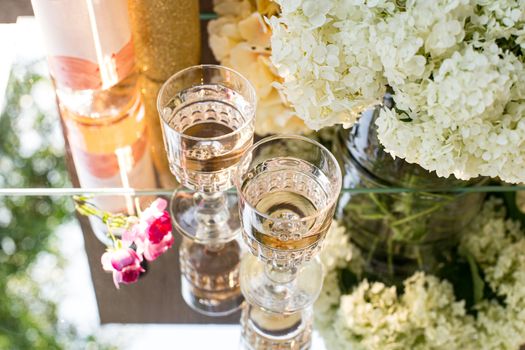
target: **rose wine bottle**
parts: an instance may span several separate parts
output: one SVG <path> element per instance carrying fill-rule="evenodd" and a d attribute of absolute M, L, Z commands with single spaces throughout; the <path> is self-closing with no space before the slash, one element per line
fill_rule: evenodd
<path fill-rule="evenodd" d="M 149 143 L 143 103 L 137 81 L 126 0 L 103 1 L 99 0 L 32 0 L 33 8 L 47 47 L 50 73 L 55 85 L 60 112 L 79 181 L 82 187 L 107 187 L 148 188 L 157 187 L 149 150 Z M 130 197 L 120 196 L 94 198 L 95 203 L 103 210 L 133 214 L 137 203 Z M 103 227 L 93 227 L 99 237 L 106 237 Z"/>

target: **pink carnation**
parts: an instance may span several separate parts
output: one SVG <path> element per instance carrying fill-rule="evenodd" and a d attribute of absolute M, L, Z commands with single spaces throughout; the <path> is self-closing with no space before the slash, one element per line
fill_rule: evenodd
<path fill-rule="evenodd" d="M 123 240 L 130 243 L 135 243 L 138 253 L 143 254 L 147 261 L 155 260 L 173 245 L 174 239 L 172 231 L 171 219 L 169 213 L 165 210 L 167 206 L 167 202 L 160 198 L 156 200 L 145 210 L 141 214 L 138 222 L 133 225 L 130 230 L 124 233 Z"/>
<path fill-rule="evenodd" d="M 115 250 L 110 250 L 104 253 L 101 258 L 101 262 L 104 270 L 113 273 L 113 280 L 117 289 L 119 288 L 119 283 L 129 284 L 137 281 L 141 273 L 145 271 L 141 266 L 142 258 L 137 252 L 130 248 L 122 248 Z"/>

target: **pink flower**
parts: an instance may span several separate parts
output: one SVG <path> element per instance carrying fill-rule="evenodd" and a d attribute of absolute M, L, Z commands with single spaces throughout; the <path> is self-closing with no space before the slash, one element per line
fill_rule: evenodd
<path fill-rule="evenodd" d="M 102 255 L 101 262 L 104 270 L 113 273 L 113 280 L 117 289 L 119 288 L 119 283 L 129 284 L 137 281 L 140 274 L 145 271 L 140 265 L 143 258 L 130 248 L 119 248 L 115 250 L 109 250 Z"/>
<path fill-rule="evenodd" d="M 149 261 L 152 261 L 156 259 L 170 248 L 174 242 L 174 238 L 171 233 L 167 234 L 162 241 L 156 244 L 152 243 L 148 240 L 144 241 L 143 250 L 144 258 Z"/>
<path fill-rule="evenodd" d="M 133 244 L 136 240 L 143 238 L 141 237 L 140 237 L 143 230 L 140 226 L 143 226 L 141 222 L 137 221 L 136 223 L 132 224 L 132 226 L 127 230 L 123 233 L 121 238 L 123 243 L 125 246 L 129 246 Z"/>
<path fill-rule="evenodd" d="M 172 228 L 170 216 L 165 210 L 162 215 L 154 220 L 147 229 L 147 233 L 149 241 L 153 243 L 158 243 L 163 240 L 166 235 L 171 233 Z"/>
<path fill-rule="evenodd" d="M 142 212 L 140 216 L 140 220 L 150 224 L 156 219 L 161 216 L 166 212 L 167 213 L 165 210 L 167 206 L 167 201 L 161 198 L 157 198 L 149 207 Z"/>
<path fill-rule="evenodd" d="M 152 261 L 156 259 L 172 246 L 174 239 L 172 232 L 172 227 L 169 213 L 165 210 L 167 206 L 167 202 L 163 199 L 158 198 L 147 209 L 142 212 L 137 223 L 134 224 L 123 236 L 123 241 L 133 243 L 137 246 L 137 252 L 143 255 L 148 261 Z"/>

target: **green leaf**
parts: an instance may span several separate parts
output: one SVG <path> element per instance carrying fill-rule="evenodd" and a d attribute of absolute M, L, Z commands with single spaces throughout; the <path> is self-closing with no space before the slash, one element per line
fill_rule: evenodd
<path fill-rule="evenodd" d="M 517 193 L 515 192 L 504 192 L 500 194 L 503 198 L 506 207 L 507 213 L 508 218 L 515 220 L 520 221 L 522 226 L 525 227 L 525 213 L 522 212 L 517 205 L 516 201 L 516 197 Z"/>
<path fill-rule="evenodd" d="M 485 283 L 480 274 L 477 263 L 471 253 L 464 251 L 460 250 L 462 255 L 466 258 L 469 265 L 471 274 L 473 289 L 473 296 L 474 304 L 478 303 L 482 300 L 484 295 Z"/>

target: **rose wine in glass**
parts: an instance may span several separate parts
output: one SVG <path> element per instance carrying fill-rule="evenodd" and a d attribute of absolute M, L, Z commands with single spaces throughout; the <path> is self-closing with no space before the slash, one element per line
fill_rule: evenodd
<path fill-rule="evenodd" d="M 319 262 L 314 258 L 331 224 L 336 202 L 340 192 L 342 180 L 340 168 L 333 155 L 319 143 L 301 136 L 275 136 L 261 140 L 250 148 L 241 159 L 236 179 L 243 237 L 253 254 L 243 258 L 240 275 L 242 292 L 249 306 L 244 308 L 242 317 L 243 323 L 242 343 L 249 349 L 290 348 L 305 349 L 309 347 L 311 336 L 311 316 L 308 312 L 317 298 L 322 286 L 322 268 Z M 277 329 L 261 326 L 261 319 L 267 325 L 283 325 Z M 299 322 L 293 323 L 293 314 Z M 303 325 L 300 331 L 297 325 Z"/>
<path fill-rule="evenodd" d="M 248 81 L 238 73 L 228 68 L 212 65 L 201 65 L 182 70 L 170 78 L 160 90 L 157 107 L 160 115 L 165 146 L 171 171 L 184 188 L 174 191 L 170 205 L 174 226 L 190 241 L 181 248 L 182 285 L 184 299 L 192 308 L 208 315 L 222 315 L 233 312 L 239 308 L 242 301 L 239 285 L 239 264 L 231 265 L 223 264 L 235 257 L 239 261 L 240 251 L 229 249 L 240 232 L 237 198 L 224 192 L 233 186 L 233 178 L 242 155 L 253 143 L 256 96 L 254 89 Z M 225 278 L 232 284 L 226 287 L 217 282 Z M 212 274 L 209 270 L 220 269 Z M 208 281 L 203 286 L 202 281 Z"/>
<path fill-rule="evenodd" d="M 299 159 L 293 158 L 282 157 L 263 162 L 248 173 L 241 189 L 247 201 L 254 203 L 254 209 L 261 214 L 261 220 L 249 222 L 250 228 L 245 225 L 243 230 L 251 247 L 255 243 L 275 250 L 286 251 L 303 250 L 313 246 L 325 236 L 331 222 L 331 216 L 326 215 L 309 219 L 308 218 L 313 216 L 331 200 L 326 190 L 329 179 L 322 173 L 316 173 L 316 169 L 309 164 Z"/>

